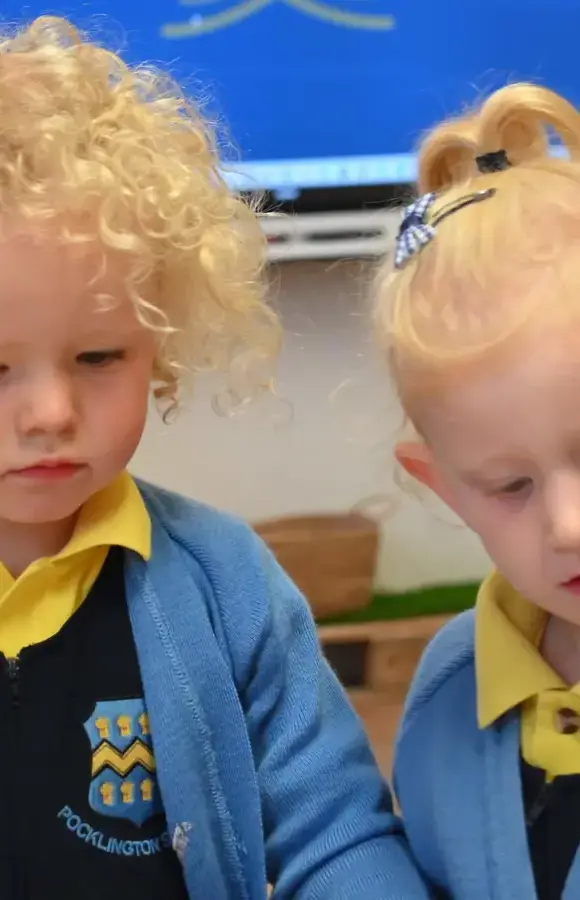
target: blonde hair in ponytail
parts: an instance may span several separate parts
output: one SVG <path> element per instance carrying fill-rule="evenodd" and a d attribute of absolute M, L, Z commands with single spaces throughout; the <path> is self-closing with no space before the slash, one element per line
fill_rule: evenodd
<path fill-rule="evenodd" d="M 401 271 L 393 271 L 390 259 L 382 264 L 377 283 L 375 321 L 380 342 L 387 348 L 400 390 L 403 369 L 410 364 L 434 371 L 448 368 L 449 363 L 471 361 L 513 339 L 533 315 L 552 319 L 580 315 L 580 113 L 566 99 L 543 87 L 522 83 L 505 87 L 488 98 L 477 111 L 439 125 L 423 141 L 419 154 L 419 192 L 436 192 L 437 199 L 429 214 L 435 219 L 439 210 L 479 190 L 496 189 L 491 199 L 467 206 L 447 217 L 437 226 L 435 239 Z M 511 166 L 502 172 L 480 173 L 476 157 L 503 150 Z M 556 156 L 550 152 L 550 137 L 558 137 L 566 156 Z"/>

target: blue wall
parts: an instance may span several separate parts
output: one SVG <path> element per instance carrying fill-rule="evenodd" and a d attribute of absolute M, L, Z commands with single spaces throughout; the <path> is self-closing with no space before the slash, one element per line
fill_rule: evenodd
<path fill-rule="evenodd" d="M 65 2 L 49 11 L 71 15 L 79 25 L 90 25 L 92 15 L 98 32 L 126 42 L 128 60 L 156 60 L 164 63 L 197 94 L 203 85 L 214 97 L 212 108 L 229 123 L 231 135 L 246 160 L 398 153 L 412 151 L 422 130 L 508 80 L 523 78 L 542 81 L 580 102 L 580 78 L 575 60 L 580 35 L 580 5 L 569 0 L 442 0 L 194 0 L 100 0 L 73 4 Z M 24 5 L 4 0 L 1 8 L 4 19 L 28 18 L 46 10 L 39 2 Z"/>

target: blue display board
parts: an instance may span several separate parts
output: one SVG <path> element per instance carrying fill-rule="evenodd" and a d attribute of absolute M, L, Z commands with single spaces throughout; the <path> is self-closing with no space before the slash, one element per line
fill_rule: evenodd
<path fill-rule="evenodd" d="M 26 4 L 3 0 L 3 20 L 27 19 L 44 12 L 70 15 L 80 26 L 95 26 L 100 33 L 125 46 L 124 54 L 130 61 L 152 60 L 166 65 L 198 95 L 211 97 L 210 109 L 225 122 L 242 163 L 237 172 L 252 176 L 261 187 L 407 180 L 414 172 L 413 150 L 422 132 L 442 117 L 458 111 L 506 81 L 523 78 L 545 83 L 580 103 L 580 77 L 576 60 L 580 19 L 580 5 L 572 0 L 373 0 L 105 0 L 45 6 L 38 2 Z"/>

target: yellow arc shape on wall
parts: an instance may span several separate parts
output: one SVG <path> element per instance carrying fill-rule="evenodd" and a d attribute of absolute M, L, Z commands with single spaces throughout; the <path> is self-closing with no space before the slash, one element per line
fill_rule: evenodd
<path fill-rule="evenodd" d="M 192 16 L 190 20 L 180 23 L 168 23 L 162 26 L 161 35 L 167 39 L 178 39 L 196 37 L 230 27 L 256 14 L 276 2 L 281 2 L 308 16 L 342 27 L 375 31 L 392 30 L 395 26 L 394 16 L 351 12 L 338 8 L 323 0 L 242 0 L 223 12 L 207 15 Z M 206 5 L 207 0 L 181 0 L 183 5 L 192 6 Z"/>

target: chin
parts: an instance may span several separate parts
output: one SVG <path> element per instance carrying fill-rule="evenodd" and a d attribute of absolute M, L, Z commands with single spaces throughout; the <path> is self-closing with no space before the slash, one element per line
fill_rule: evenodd
<path fill-rule="evenodd" d="M 61 492 L 55 491 L 39 493 L 35 496 L 27 495 L 21 496 L 8 502 L 0 497 L 0 520 L 22 525 L 37 525 L 61 522 L 75 517 L 92 492 L 87 490 L 81 491 L 77 489 Z"/>
<path fill-rule="evenodd" d="M 14 510 L 10 509 L 5 509 L 0 506 L 0 520 L 18 525 L 27 526 L 36 526 L 62 522 L 75 517 L 83 504 L 82 502 L 77 504 L 57 505 L 41 505 L 29 508 L 20 507 Z"/>

